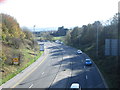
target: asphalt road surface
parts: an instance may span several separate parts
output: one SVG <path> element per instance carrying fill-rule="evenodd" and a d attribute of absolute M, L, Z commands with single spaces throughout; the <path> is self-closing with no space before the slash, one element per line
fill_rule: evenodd
<path fill-rule="evenodd" d="M 47 53 L 44 53 L 47 55 L 44 61 L 29 75 L 23 80 L 14 87 L 15 88 L 50 88 L 48 89 L 55 88 L 70 88 L 70 86 L 71 84 L 76 82 L 79 83 L 82 88 L 106 88 L 104 80 L 101 76 L 100 72 L 99 71 L 94 63 L 93 64 L 92 66 L 85 66 L 85 59 L 89 57 L 84 53 L 80 55 L 77 55 L 76 52 L 77 50 L 74 48 L 67 46 L 59 44 L 47 42 L 44 42 L 45 46 L 46 49 L 45 49 Z"/>

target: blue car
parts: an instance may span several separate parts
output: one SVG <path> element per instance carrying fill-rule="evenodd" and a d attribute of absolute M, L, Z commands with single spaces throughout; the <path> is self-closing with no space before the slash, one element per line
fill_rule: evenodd
<path fill-rule="evenodd" d="M 87 66 L 91 66 L 92 65 L 92 61 L 90 59 L 86 59 L 85 62 L 86 67 Z"/>

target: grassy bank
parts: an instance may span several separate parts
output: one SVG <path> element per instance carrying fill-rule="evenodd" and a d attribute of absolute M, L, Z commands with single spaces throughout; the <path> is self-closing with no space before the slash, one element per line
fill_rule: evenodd
<path fill-rule="evenodd" d="M 53 40 L 57 40 L 64 41 L 64 37 L 66 36 L 60 36 L 58 37 L 53 37 Z"/>
<path fill-rule="evenodd" d="M 2 66 L 2 67 L 5 72 L 1 72 L 2 76 L 0 79 L 1 79 L 0 82 L 1 80 L 0 85 L 1 85 L 12 78 L 26 68 L 34 62 L 41 56 L 43 52 L 36 53 L 38 52 L 34 53 L 33 51 L 24 49 L 23 52 L 23 53 L 25 56 L 23 62 L 22 61 L 21 65 L 10 65 L 4 64 L 4 66 Z"/>

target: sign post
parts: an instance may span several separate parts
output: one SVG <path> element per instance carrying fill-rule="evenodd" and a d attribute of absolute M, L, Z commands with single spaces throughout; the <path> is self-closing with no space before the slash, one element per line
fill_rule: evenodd
<path fill-rule="evenodd" d="M 19 59 L 17 58 L 13 58 L 13 64 L 18 65 L 19 63 Z"/>

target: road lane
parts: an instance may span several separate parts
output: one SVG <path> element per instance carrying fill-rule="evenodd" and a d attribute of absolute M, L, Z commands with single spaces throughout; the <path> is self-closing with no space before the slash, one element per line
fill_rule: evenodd
<path fill-rule="evenodd" d="M 71 71 L 71 78 L 70 76 L 69 81 L 67 87 L 68 89 L 72 83 L 78 83 L 83 87 L 85 84 L 85 74 L 84 65 L 84 61 L 83 63 L 84 57 L 81 55 L 76 55 L 76 51 L 78 50 L 75 49 L 71 49 L 71 47 L 69 47 L 68 53 L 70 54 L 68 55 L 73 55 L 73 56 L 74 57 L 70 58 L 71 66 L 72 73 Z M 73 53 L 74 51 L 74 54 Z"/>
<path fill-rule="evenodd" d="M 28 88 L 33 82 L 34 86 L 31 88 L 48 88 L 51 84 L 51 83 L 55 77 L 59 69 L 60 65 L 59 63 L 58 66 L 54 66 L 52 65 L 57 63 L 55 62 L 62 60 L 61 53 L 56 53 L 56 55 L 54 55 L 50 53 L 49 53 L 47 58 L 46 59 L 33 73 L 22 82 L 21 81 L 21 85 L 20 83 L 16 88 Z M 61 49 L 55 46 L 52 46 L 51 44 L 51 48 L 53 48 L 49 51 L 53 52 L 58 50 Z M 43 73 L 44 71 L 44 75 Z"/>
<path fill-rule="evenodd" d="M 94 62 L 92 66 L 85 66 L 85 59 L 90 57 L 88 56 L 84 53 L 80 55 L 77 55 L 76 52 L 77 50 L 74 48 L 67 46 L 54 43 L 47 43 L 49 42 L 45 43 L 45 46 L 48 51 L 47 50 L 48 55 L 47 57 L 41 65 L 25 79 L 18 85 L 14 88 L 49 88 L 69 88 L 71 84 L 75 82 L 79 83 L 82 88 L 103 88 L 105 87 L 104 82 L 99 73 L 98 70 L 94 64 Z"/>
<path fill-rule="evenodd" d="M 90 88 L 105 88 L 104 84 L 101 78 L 99 73 L 98 73 L 96 68 L 92 66 L 93 67 L 89 67 L 85 68 L 88 70 L 86 72 L 88 77 L 87 84 L 88 82 L 87 87 Z"/>
<path fill-rule="evenodd" d="M 102 78 L 101 77 L 99 72 L 94 64 L 94 62 L 92 66 L 85 66 L 85 59 L 90 57 L 88 56 L 87 55 L 83 53 L 82 55 L 76 55 L 76 52 L 77 50 L 70 47 L 63 47 L 65 52 L 66 51 L 67 51 L 66 53 L 70 56 L 74 56 L 71 58 L 69 58 L 68 62 L 71 62 L 71 67 L 69 67 L 71 70 L 71 77 L 65 78 L 62 80 L 57 82 L 57 86 L 59 86 L 59 82 L 64 81 L 66 80 L 64 79 L 70 80 L 66 83 L 68 83 L 67 86 L 68 89 L 72 83 L 76 82 L 80 84 L 82 88 L 104 88 L 106 87 Z M 65 88 L 64 86 L 63 88 Z"/>

